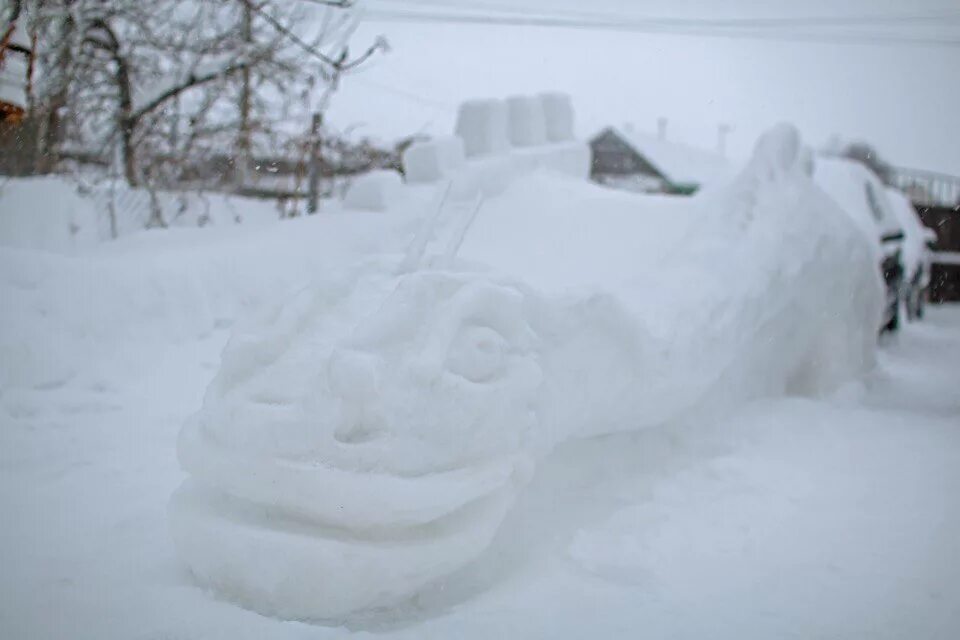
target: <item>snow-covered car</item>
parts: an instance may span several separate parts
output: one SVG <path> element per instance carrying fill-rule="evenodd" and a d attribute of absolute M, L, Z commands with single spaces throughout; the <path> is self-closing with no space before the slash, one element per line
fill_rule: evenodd
<path fill-rule="evenodd" d="M 883 331 L 895 331 L 899 325 L 899 309 L 905 270 L 904 263 L 904 229 L 889 200 L 886 187 L 875 173 L 857 161 L 839 157 L 821 156 L 816 159 L 814 171 L 815 182 L 846 211 L 863 232 L 868 235 L 878 248 L 878 260 L 886 289 L 887 298 L 881 327 Z"/>
<path fill-rule="evenodd" d="M 902 261 L 905 269 L 901 292 L 901 299 L 904 305 L 907 318 L 911 320 L 923 318 L 925 293 L 930 281 L 931 266 L 929 250 L 937 238 L 936 233 L 924 225 L 906 194 L 894 188 L 887 188 L 887 197 L 904 231 Z"/>

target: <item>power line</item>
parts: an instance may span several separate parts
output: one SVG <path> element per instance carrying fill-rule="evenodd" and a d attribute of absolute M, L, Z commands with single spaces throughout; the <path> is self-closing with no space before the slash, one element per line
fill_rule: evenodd
<path fill-rule="evenodd" d="M 554 19 L 563 18 L 607 22 L 624 22 L 634 24 L 640 23 L 653 26 L 740 28 L 777 28 L 887 25 L 902 25 L 907 24 L 938 27 L 950 22 L 960 22 L 960 11 L 954 10 L 904 14 L 887 14 L 779 17 L 759 18 L 690 18 L 658 17 L 618 14 L 607 12 L 588 12 L 566 9 L 539 10 L 531 6 L 508 5 L 482 2 L 460 2 L 453 4 L 439 0 L 378 0 L 389 5 L 414 5 L 441 8 L 451 15 L 463 15 L 459 12 L 495 12 L 533 18 Z M 420 13 L 415 8 L 411 13 Z"/>
<path fill-rule="evenodd" d="M 859 31 L 792 31 L 784 28 L 805 25 L 803 21 L 789 22 L 790 19 L 769 19 L 776 22 L 764 22 L 757 18 L 753 22 L 718 20 L 650 19 L 602 20 L 575 19 L 538 14 L 522 15 L 486 15 L 451 12 L 396 11 L 371 9 L 366 12 L 366 17 L 373 20 L 414 23 L 435 23 L 494 26 L 546 27 L 586 30 L 601 30 L 728 38 L 743 38 L 780 41 L 815 42 L 845 44 L 873 44 L 960 47 L 960 38 L 904 35 L 895 33 L 874 33 Z M 939 17 L 941 21 L 954 19 L 954 14 Z M 845 26 L 835 21 L 831 26 Z M 908 17 L 899 16 L 900 22 Z M 846 25 L 863 24 L 850 22 Z M 823 19 L 811 18 L 806 21 Z"/>
<path fill-rule="evenodd" d="M 447 102 L 426 97 L 420 94 L 388 84 L 363 77 L 362 75 L 356 75 L 351 78 L 351 81 L 369 85 L 379 89 L 405 98 L 420 105 L 428 107 L 438 111 L 444 111 L 455 110 L 457 106 Z"/>

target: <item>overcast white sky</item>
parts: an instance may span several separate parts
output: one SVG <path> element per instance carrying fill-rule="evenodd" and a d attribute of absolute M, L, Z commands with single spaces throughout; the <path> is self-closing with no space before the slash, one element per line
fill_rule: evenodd
<path fill-rule="evenodd" d="M 761 129 L 783 119 L 797 124 L 811 143 L 821 146 L 832 133 L 870 140 L 892 163 L 960 174 L 960 138 L 957 121 L 960 105 L 960 46 L 899 46 L 887 43 L 864 45 L 738 39 L 560 28 L 401 23 L 367 19 L 356 35 L 357 48 L 381 33 L 390 40 L 393 51 L 346 81 L 330 112 L 331 123 L 341 128 L 357 122 L 365 133 L 389 139 L 422 130 L 433 133 L 451 132 L 458 102 L 464 98 L 561 89 L 573 95 L 580 135 L 587 136 L 605 125 L 632 122 L 640 129 L 655 130 L 657 116 L 668 116 L 670 138 L 711 148 L 715 146 L 717 123 L 726 122 L 735 127 L 729 142 L 732 155 L 745 155 Z M 623 17 L 745 18 L 764 17 L 921 15 L 960 11 L 960 0 L 923 0 L 912 2 L 869 0 L 786 2 L 741 2 L 663 1 L 592 0 L 588 3 L 559 0 L 367 0 L 368 9 L 445 11 L 445 7 L 488 5 L 561 12 L 580 11 Z M 960 42 L 960 19 L 950 22 L 862 26 L 866 31 L 950 38 Z"/>

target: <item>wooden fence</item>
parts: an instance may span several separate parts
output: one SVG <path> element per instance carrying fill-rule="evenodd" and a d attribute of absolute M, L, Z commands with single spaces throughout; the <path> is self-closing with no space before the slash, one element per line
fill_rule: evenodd
<path fill-rule="evenodd" d="M 930 301 L 936 303 L 960 301 L 960 206 L 946 207 L 925 206 L 919 205 L 917 209 L 924 224 L 935 231 L 938 239 L 934 249 L 931 271 L 931 282 L 929 294 Z"/>

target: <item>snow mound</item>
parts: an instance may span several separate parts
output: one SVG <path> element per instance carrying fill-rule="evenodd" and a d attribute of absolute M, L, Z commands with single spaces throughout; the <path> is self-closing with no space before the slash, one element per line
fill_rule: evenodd
<path fill-rule="evenodd" d="M 872 171 L 856 161 L 844 158 L 821 156 L 815 160 L 814 179 L 818 186 L 825 191 L 860 228 L 878 253 L 881 249 L 880 240 L 882 236 L 901 233 L 902 229 L 887 198 L 886 188 L 881 181 Z M 891 244 L 885 250 L 890 252 L 895 250 L 897 245 Z"/>
<path fill-rule="evenodd" d="M 399 275 L 383 269 L 336 274 L 234 332 L 199 414 L 183 428 L 177 454 L 190 477 L 171 502 L 171 520 L 177 551 L 199 581 L 258 611 L 288 618 L 342 619 L 359 611 L 396 605 L 478 556 L 487 546 L 537 462 L 561 442 L 658 424 L 692 414 L 728 411 L 755 397 L 828 391 L 871 365 L 883 291 L 864 237 L 809 180 L 798 133 L 782 125 L 760 138 L 751 162 L 734 183 L 707 196 L 680 201 L 616 193 L 555 173 L 524 174 L 487 201 L 461 247 L 461 260 L 438 270 L 424 265 Z"/>
<path fill-rule="evenodd" d="M 151 194 L 145 189 L 134 189 L 119 181 L 88 184 L 61 176 L 10 178 L 0 188 L 0 247 L 43 251 L 64 254 L 86 252 L 104 241 L 144 233 L 151 223 Z M 260 225 L 278 220 L 278 212 L 274 202 L 214 193 L 185 193 L 158 191 L 155 196 L 163 223 L 154 222 L 155 226 L 174 228 L 232 226 L 239 223 Z"/>
<path fill-rule="evenodd" d="M 80 195 L 75 187 L 60 178 L 41 177 L 10 180 L 0 190 L 0 246 L 6 247 L 68 253 L 95 245 L 99 240 L 97 210 L 93 201 Z"/>
<path fill-rule="evenodd" d="M 135 365 L 125 344 L 157 347 L 203 339 L 239 318 L 272 306 L 313 281 L 313 275 L 369 254 L 401 249 L 406 227 L 413 221 L 412 211 L 400 208 L 385 216 L 328 211 L 325 215 L 290 220 L 267 225 L 231 225 L 218 228 L 181 228 L 144 232 L 74 255 L 0 247 L 0 390 L 53 388 L 66 384 L 86 384 L 89 380 L 76 380 L 77 373 L 122 380 Z M 243 213 L 256 212 L 260 202 L 233 200 Z M 211 199 L 212 206 L 230 201 L 225 199 Z M 98 371 L 91 375 L 90 362 L 97 362 Z"/>
<path fill-rule="evenodd" d="M 525 180 L 532 174 L 543 171 L 558 174 L 579 180 L 585 180 L 589 174 L 591 157 L 589 146 L 581 142 L 569 142 L 512 150 L 506 154 L 491 155 L 469 160 L 461 171 L 451 174 L 453 195 L 466 199 L 481 195 L 486 198 L 499 196 L 519 181 Z"/>

